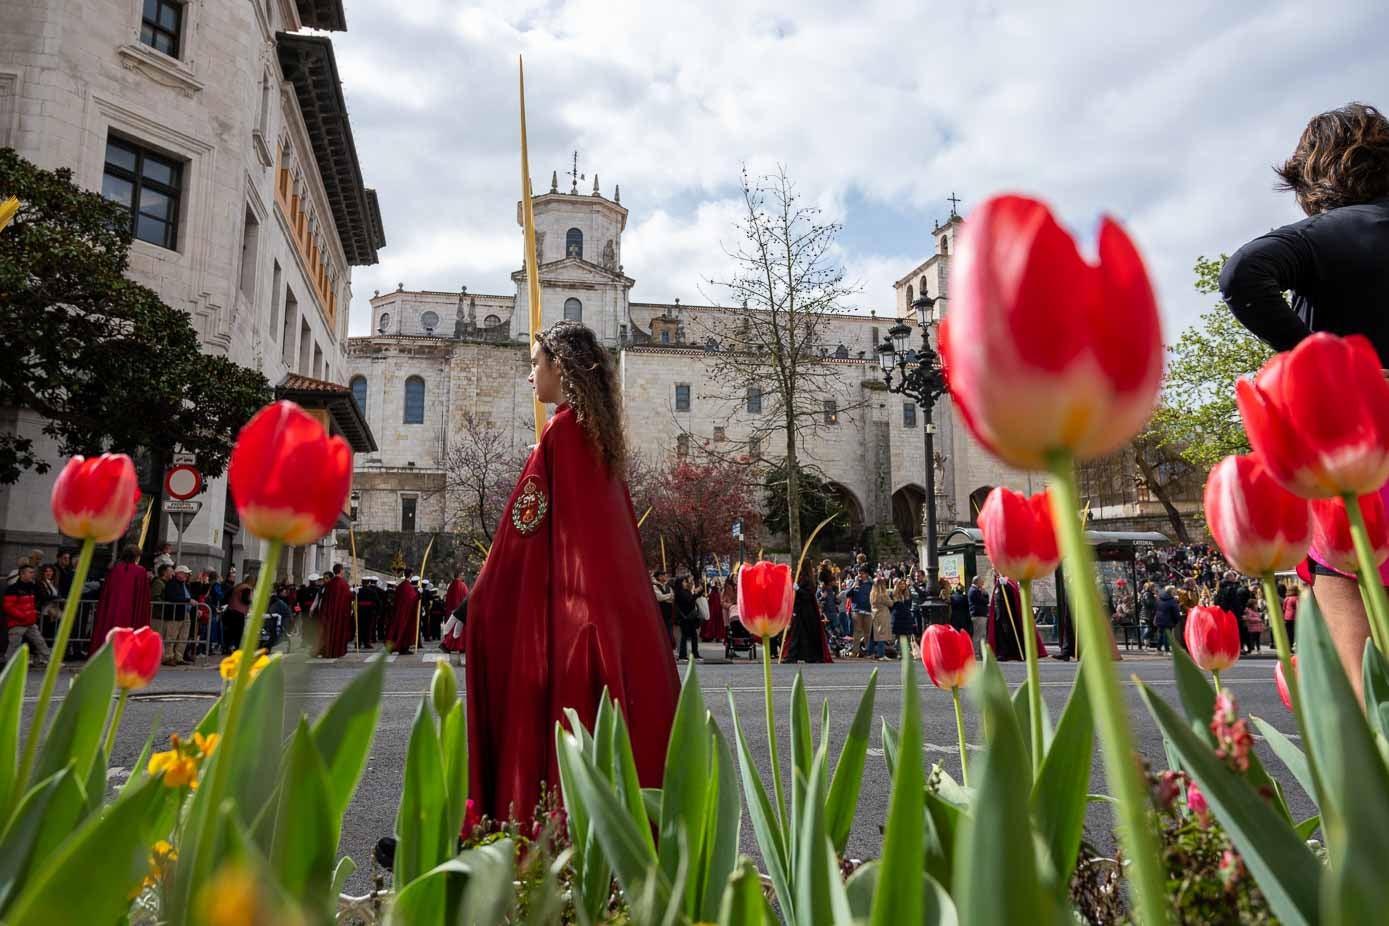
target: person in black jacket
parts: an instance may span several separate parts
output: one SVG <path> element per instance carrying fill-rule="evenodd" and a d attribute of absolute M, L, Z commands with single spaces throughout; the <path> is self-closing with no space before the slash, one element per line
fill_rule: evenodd
<path fill-rule="evenodd" d="M 692 591 L 690 577 L 682 575 L 676 578 L 673 587 L 673 601 L 675 616 L 681 633 L 678 659 L 684 661 L 686 658 L 688 642 L 690 656 L 696 660 L 700 659 L 698 644 L 699 617 L 698 604 Z"/>
<path fill-rule="evenodd" d="M 1154 620 L 1156 635 L 1155 645 L 1162 652 L 1171 652 L 1170 634 L 1177 626 L 1181 618 L 1181 610 L 1176 598 L 1176 588 L 1169 585 L 1157 596 Z"/>

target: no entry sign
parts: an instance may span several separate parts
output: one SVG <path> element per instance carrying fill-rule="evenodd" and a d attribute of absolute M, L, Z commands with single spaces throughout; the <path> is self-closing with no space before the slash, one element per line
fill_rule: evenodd
<path fill-rule="evenodd" d="M 203 477 L 197 469 L 190 465 L 180 465 L 172 467 L 167 473 L 164 484 L 166 494 L 177 500 L 188 500 L 200 492 L 203 486 Z"/>

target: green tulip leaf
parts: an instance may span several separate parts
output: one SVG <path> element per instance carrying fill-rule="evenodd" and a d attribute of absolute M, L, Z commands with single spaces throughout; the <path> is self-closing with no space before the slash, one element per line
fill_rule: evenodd
<path fill-rule="evenodd" d="M 19 804 L 0 838 L 0 915 L 4 912 L 10 899 L 15 896 L 28 871 L 42 862 L 72 830 L 81 816 L 83 796 L 70 768 L 39 781 Z"/>
<path fill-rule="evenodd" d="M 1251 716 L 1251 720 L 1269 746 L 1282 762 L 1315 805 L 1318 799 L 1317 792 L 1309 763 L 1305 754 L 1284 734 L 1262 718 Z"/>
<path fill-rule="evenodd" d="M 395 824 L 395 833 L 398 840 L 394 867 L 395 883 L 403 888 L 453 855 L 457 831 L 450 832 L 447 825 L 447 796 L 445 791 L 443 759 L 431 708 L 425 698 L 417 709 L 408 746 L 403 786 Z"/>
<path fill-rule="evenodd" d="M 789 859 L 779 817 L 769 800 L 760 772 L 745 738 L 731 691 L 728 695 L 738 748 L 739 768 L 754 833 L 781 909 L 788 922 L 794 922 L 795 897 L 792 893 Z"/>
<path fill-rule="evenodd" d="M 54 718 L 52 725 L 46 733 L 31 730 L 30 735 L 43 735 L 38 759 L 30 780 L 35 781 L 47 778 L 72 764 L 84 783 L 102 744 L 102 736 L 115 685 L 115 664 L 111 647 L 104 646 L 75 677 Z"/>
<path fill-rule="evenodd" d="M 365 671 L 355 674 L 313 725 L 313 738 L 327 768 L 335 814 L 340 818 L 346 813 L 366 766 L 380 710 L 386 663 L 384 657 L 376 656 L 369 660 Z"/>
<path fill-rule="evenodd" d="M 736 871 L 729 880 L 723 892 L 718 919 L 718 926 L 774 926 L 776 922 L 763 893 L 761 879 L 751 861 L 744 857 L 740 862 Z"/>
<path fill-rule="evenodd" d="M 18 797 L 15 793 L 20 741 L 19 736 L 22 717 L 21 712 L 28 665 L 27 654 L 16 654 L 0 673 L 0 830 L 18 803 Z"/>
<path fill-rule="evenodd" d="M 742 813 L 742 808 L 732 756 L 727 743 L 714 720 L 708 717 L 707 728 L 711 746 L 710 778 L 708 808 L 706 815 L 705 845 L 697 887 L 702 898 L 694 914 L 697 920 L 709 921 L 719 912 L 725 887 L 733 874 L 737 863 Z"/>
<path fill-rule="evenodd" d="M 838 757 L 829 790 L 826 810 L 828 831 L 836 853 L 844 852 L 856 812 L 869 743 L 877 681 L 877 670 L 873 669 Z"/>
<path fill-rule="evenodd" d="M 1373 728 L 1383 736 L 1389 737 L 1389 665 L 1375 645 L 1366 645 L 1362 665 L 1363 686 L 1365 702 L 1365 713 Z"/>
<path fill-rule="evenodd" d="M 707 714 L 693 661 L 691 660 L 682 686 L 669 740 L 664 775 L 658 846 L 661 869 L 669 883 L 676 883 L 681 858 L 677 837 L 681 826 L 702 825 L 708 789 L 709 739 L 705 726 Z M 685 893 L 680 906 L 685 913 L 692 913 L 698 899 L 695 878 L 687 876 Z M 699 834 L 699 830 L 693 836 L 685 834 L 693 843 Z"/>
<path fill-rule="evenodd" d="M 922 922 L 924 913 L 921 883 L 925 835 L 923 831 L 925 783 L 924 779 L 920 692 L 915 670 L 916 660 L 902 660 L 903 698 L 900 740 L 897 744 L 901 761 L 895 762 L 885 827 L 883 849 L 880 861 L 880 886 L 875 894 L 870 917 L 871 926 L 895 926 L 899 924 Z"/>
<path fill-rule="evenodd" d="M 1077 858 L 1088 806 L 1088 789 L 1094 745 L 1094 723 L 1084 682 L 1078 674 L 1032 790 L 1031 808 L 1039 832 L 1049 851 L 1058 885 L 1068 886 Z"/>
<path fill-rule="evenodd" d="M 270 859 L 279 882 L 290 895 L 301 898 L 310 903 L 327 901 L 333 879 L 340 821 L 334 810 L 327 772 L 307 722 L 302 718 L 291 741 L 283 782 L 279 792 Z"/>

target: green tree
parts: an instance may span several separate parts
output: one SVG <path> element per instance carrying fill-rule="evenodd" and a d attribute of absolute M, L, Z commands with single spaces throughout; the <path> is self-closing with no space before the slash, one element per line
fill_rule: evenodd
<path fill-rule="evenodd" d="M 807 532 L 833 513 L 839 516 L 825 527 L 817 538 L 820 548 L 838 548 L 852 539 L 852 530 L 839 495 L 815 468 L 801 466 L 797 474 L 799 513 L 799 521 Z M 766 469 L 763 479 L 764 509 L 763 526 L 771 533 L 789 532 L 787 497 L 787 469 L 784 461 L 778 461 Z M 800 555 L 800 546 L 793 544 L 789 551 L 793 557 Z"/>
<path fill-rule="evenodd" d="M 160 464 L 176 447 L 196 455 L 203 473 L 214 477 L 224 472 L 237 430 L 273 395 L 263 374 L 202 352 L 197 334 L 186 314 L 164 304 L 155 292 L 125 277 L 131 238 L 128 214 L 123 207 L 73 185 L 69 170 L 45 171 L 19 157 L 12 149 L 0 149 L 0 199 L 15 194 L 24 205 L 0 238 L 0 406 L 32 409 L 45 419 L 44 433 L 57 440 L 63 455 L 144 451 Z M 31 440 L 10 432 L 0 433 L 0 484 L 14 483 L 24 470 L 47 471 L 49 464 L 36 453 Z"/>
<path fill-rule="evenodd" d="M 1235 381 L 1256 372 L 1274 353 L 1268 346 L 1242 327 L 1222 302 L 1201 315 L 1197 323 L 1186 329 L 1168 350 L 1170 356 L 1159 407 L 1146 436 L 1159 446 L 1176 449 L 1183 459 L 1206 469 L 1228 454 L 1248 453 L 1250 449 L 1235 403 Z M 1222 254 L 1218 260 L 1199 257 L 1194 267 L 1196 290 L 1205 295 L 1218 293 L 1217 281 L 1227 256 Z"/>

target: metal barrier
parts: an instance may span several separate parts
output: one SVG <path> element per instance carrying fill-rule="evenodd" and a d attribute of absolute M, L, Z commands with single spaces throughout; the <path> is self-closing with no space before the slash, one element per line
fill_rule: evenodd
<path fill-rule="evenodd" d="M 173 644 L 183 650 L 172 654 L 179 661 L 191 661 L 200 666 L 208 665 L 213 653 L 212 629 L 215 619 L 220 624 L 220 613 L 214 616 L 207 604 L 195 601 L 185 604 L 161 602 L 151 602 L 150 626 L 164 634 L 167 621 L 174 620 L 181 613 L 185 638 Z M 82 661 L 86 659 L 92 642 L 91 635 L 94 628 L 97 603 L 97 599 L 81 599 L 63 661 Z M 41 635 L 51 650 L 54 645 L 57 629 L 65 602 L 60 598 L 46 605 L 38 620 Z M 103 641 L 97 641 L 98 648 Z"/>

